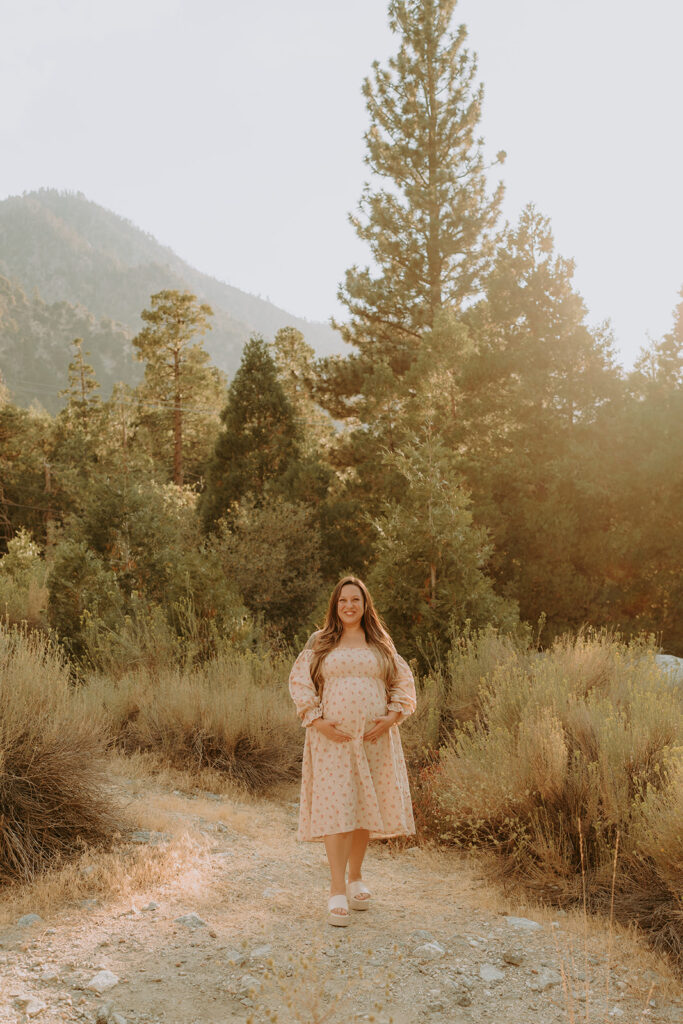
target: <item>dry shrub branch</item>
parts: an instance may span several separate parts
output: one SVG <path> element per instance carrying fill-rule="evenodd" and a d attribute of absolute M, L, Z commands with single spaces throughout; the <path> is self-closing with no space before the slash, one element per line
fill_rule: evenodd
<path fill-rule="evenodd" d="M 70 681 L 69 668 L 60 650 L 47 636 L 16 627 L 0 626 L 0 880 L 32 880 L 41 870 L 89 844 L 96 844 L 110 837 L 120 824 L 109 798 L 105 763 L 106 734 L 102 717 L 94 715 Z"/>

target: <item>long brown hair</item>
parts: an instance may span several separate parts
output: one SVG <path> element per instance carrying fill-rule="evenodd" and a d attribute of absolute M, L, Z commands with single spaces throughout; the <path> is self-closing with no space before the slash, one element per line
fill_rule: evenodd
<path fill-rule="evenodd" d="M 322 669 L 325 656 L 338 645 L 343 632 L 343 624 L 338 613 L 338 603 L 342 588 L 349 583 L 355 586 L 361 591 L 364 602 L 364 609 L 360 624 L 364 631 L 367 642 L 375 650 L 382 668 L 387 696 L 397 674 L 397 666 L 395 656 L 395 647 L 381 618 L 376 610 L 368 589 L 360 579 L 354 576 L 346 576 L 340 580 L 332 591 L 322 629 L 310 637 L 307 646 L 313 649 L 314 654 L 310 666 L 311 676 L 318 695 L 322 696 L 324 678 Z"/>

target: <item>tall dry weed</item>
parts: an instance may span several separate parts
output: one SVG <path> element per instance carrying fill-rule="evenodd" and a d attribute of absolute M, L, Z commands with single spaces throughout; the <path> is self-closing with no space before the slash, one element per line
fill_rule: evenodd
<path fill-rule="evenodd" d="M 70 681 L 69 668 L 61 651 L 49 637 L 17 627 L 0 626 L 0 867 L 0 879 L 25 881 L 33 879 L 39 871 L 89 844 L 106 840 L 121 825 L 109 799 L 104 755 L 106 735 L 102 716 L 94 716 Z"/>
<path fill-rule="evenodd" d="M 199 771 L 208 769 L 220 772 L 251 790 L 260 790 L 298 775 L 303 738 L 287 689 L 288 660 L 231 651 L 188 670 L 168 667 L 152 676 L 141 668 L 115 681 L 101 677 L 92 679 L 87 689 L 87 698 L 97 713 L 106 717 L 112 736 L 123 749 L 154 752 L 170 765 Z"/>

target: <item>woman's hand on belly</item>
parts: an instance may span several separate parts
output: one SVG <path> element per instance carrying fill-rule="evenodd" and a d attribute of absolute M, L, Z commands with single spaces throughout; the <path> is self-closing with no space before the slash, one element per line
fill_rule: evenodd
<path fill-rule="evenodd" d="M 317 718 L 310 724 L 328 738 L 336 742 L 346 742 L 351 741 L 352 737 L 338 728 L 338 723 L 332 722 L 323 718 Z"/>
<path fill-rule="evenodd" d="M 373 742 L 390 729 L 393 724 L 397 721 L 400 716 L 398 712 L 390 711 L 385 715 L 374 719 L 375 723 L 369 731 L 364 734 L 363 740 Z"/>

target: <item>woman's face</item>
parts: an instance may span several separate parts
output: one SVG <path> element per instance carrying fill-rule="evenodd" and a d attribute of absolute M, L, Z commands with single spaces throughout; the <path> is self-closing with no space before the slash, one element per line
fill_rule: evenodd
<path fill-rule="evenodd" d="M 344 627 L 352 627 L 358 625 L 362 618 L 365 606 L 363 594 L 359 587 L 354 584 L 345 584 L 342 588 L 340 592 L 337 604 L 337 612 Z"/>

